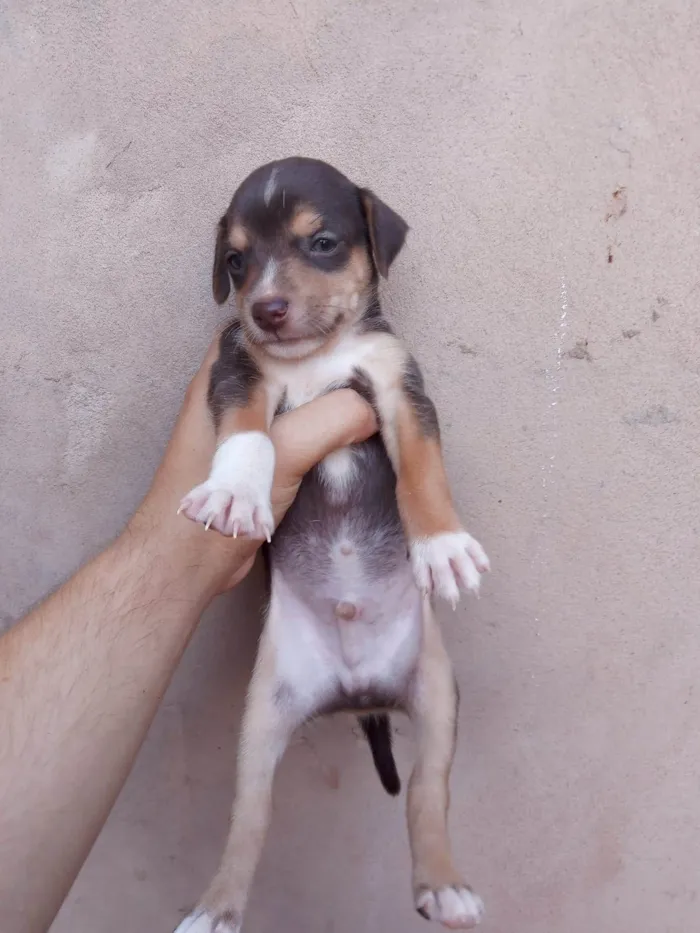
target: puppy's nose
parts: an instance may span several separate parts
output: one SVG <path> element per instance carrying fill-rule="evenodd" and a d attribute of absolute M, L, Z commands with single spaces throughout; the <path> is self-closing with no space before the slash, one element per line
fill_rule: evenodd
<path fill-rule="evenodd" d="M 280 326 L 286 317 L 288 309 L 288 303 L 284 298 L 277 297 L 272 299 L 258 301 L 253 304 L 252 309 L 252 315 L 255 322 L 262 330 L 274 330 Z"/>

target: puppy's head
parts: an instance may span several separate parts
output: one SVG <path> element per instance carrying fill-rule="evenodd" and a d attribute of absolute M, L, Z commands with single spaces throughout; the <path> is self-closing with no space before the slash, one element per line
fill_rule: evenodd
<path fill-rule="evenodd" d="M 358 188 L 333 167 L 315 159 L 291 158 L 258 168 L 242 183 L 218 226 L 213 272 L 213 293 L 219 305 L 227 300 L 233 284 L 241 322 L 249 340 L 277 357 L 297 358 L 312 352 L 344 325 L 355 323 L 366 311 L 379 274 L 386 276 L 404 241 L 408 227 L 404 221 L 369 190 Z"/>

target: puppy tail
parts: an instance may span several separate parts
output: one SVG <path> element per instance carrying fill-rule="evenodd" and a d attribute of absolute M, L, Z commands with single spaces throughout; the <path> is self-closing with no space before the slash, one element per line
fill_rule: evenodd
<path fill-rule="evenodd" d="M 358 717 L 359 722 L 370 747 L 374 763 L 383 787 L 390 795 L 395 796 L 399 794 L 401 787 L 400 781 L 392 751 L 392 739 L 390 721 L 388 714 L 371 714 Z"/>

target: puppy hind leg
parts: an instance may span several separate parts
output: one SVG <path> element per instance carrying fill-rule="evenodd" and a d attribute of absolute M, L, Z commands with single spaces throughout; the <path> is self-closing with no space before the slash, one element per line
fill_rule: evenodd
<path fill-rule="evenodd" d="M 302 720 L 288 703 L 279 703 L 274 647 L 264 632 L 246 703 L 239 746 L 236 795 L 232 811 L 229 835 L 219 869 L 197 908 L 179 926 L 176 933 L 240 933 L 244 911 L 269 824 L 274 773 L 294 730 Z"/>
<path fill-rule="evenodd" d="M 482 900 L 465 884 L 454 865 L 448 833 L 449 779 L 456 741 L 458 693 L 451 664 L 427 598 L 424 602 L 424 639 L 414 689 L 409 700 L 408 711 L 415 725 L 418 745 L 416 762 L 408 785 L 407 812 L 413 871 L 413 886 L 416 910 L 427 919 L 436 920 L 451 929 L 470 929 L 478 924 L 483 914 Z"/>

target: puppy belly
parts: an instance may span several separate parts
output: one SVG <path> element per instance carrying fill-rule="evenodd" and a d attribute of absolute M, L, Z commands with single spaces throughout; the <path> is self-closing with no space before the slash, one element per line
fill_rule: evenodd
<path fill-rule="evenodd" d="M 392 700 L 403 694 L 407 680 L 414 670 L 420 645 L 422 618 L 422 602 L 408 563 L 399 573 L 387 578 L 380 587 L 365 577 L 356 553 L 342 540 L 344 566 L 338 574 L 331 573 L 322 586 L 307 591 L 298 579 L 288 577 L 273 567 L 271 599 L 265 634 L 274 641 L 279 679 L 303 697 L 303 706 L 322 706 L 339 696 L 376 696 Z"/>

